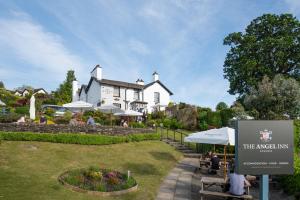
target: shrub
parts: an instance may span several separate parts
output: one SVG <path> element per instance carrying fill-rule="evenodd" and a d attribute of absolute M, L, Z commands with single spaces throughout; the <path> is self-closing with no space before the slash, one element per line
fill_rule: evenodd
<path fill-rule="evenodd" d="M 295 170 L 293 175 L 282 176 L 280 180 L 282 186 L 285 192 L 289 193 L 290 194 L 295 194 L 300 191 L 300 159 L 298 155 L 296 153 L 294 156 L 294 170 Z"/>
<path fill-rule="evenodd" d="M 6 114 L 0 115 L 0 123 L 9 123 L 16 122 L 21 116 L 20 114 L 12 113 L 8 113 L 10 114 Z"/>
<path fill-rule="evenodd" d="M 44 111 L 44 115 L 45 114 L 49 116 L 53 116 L 55 112 L 55 110 L 49 107 Z"/>
<path fill-rule="evenodd" d="M 147 120 L 146 125 L 149 127 L 153 127 L 154 123 L 157 127 L 158 124 L 155 120 L 151 119 L 152 120 Z"/>
<path fill-rule="evenodd" d="M 53 120 L 55 124 L 69 124 L 70 120 L 70 119 L 62 117 L 55 117 Z"/>
<path fill-rule="evenodd" d="M 122 143 L 129 142 L 136 142 L 146 140 L 160 140 L 160 135 L 156 133 L 154 134 L 135 134 L 124 136 L 111 136 L 103 135 L 81 134 L 70 134 L 60 133 L 56 134 L 46 133 L 40 133 L 20 132 L 0 132 L 0 136 L 2 136 L 3 140 L 16 141 L 38 141 L 42 142 L 65 143 L 73 144 L 92 145 L 102 145 Z"/>
<path fill-rule="evenodd" d="M 29 112 L 29 106 L 23 106 L 21 107 L 16 107 L 15 109 L 15 113 L 24 115 L 27 114 L 28 116 Z"/>
<path fill-rule="evenodd" d="M 145 128 L 146 127 L 144 123 L 134 122 L 130 122 L 129 125 L 130 127 L 137 128 Z"/>

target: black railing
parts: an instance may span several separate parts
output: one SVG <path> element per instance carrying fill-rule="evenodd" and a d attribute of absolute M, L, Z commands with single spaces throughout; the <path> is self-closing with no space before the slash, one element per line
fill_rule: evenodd
<path fill-rule="evenodd" d="M 185 133 L 179 129 L 175 130 L 175 129 L 164 128 L 160 127 L 155 129 L 157 133 L 159 131 L 161 135 L 161 140 L 166 139 L 173 140 L 171 141 L 178 142 L 183 145 L 183 144 L 189 147 L 191 147 L 190 143 L 188 143 L 184 142 L 184 137 L 189 136 L 187 135 L 189 134 Z"/>

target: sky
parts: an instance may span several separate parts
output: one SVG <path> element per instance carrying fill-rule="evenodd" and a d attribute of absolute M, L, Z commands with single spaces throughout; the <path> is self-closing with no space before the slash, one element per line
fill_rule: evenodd
<path fill-rule="evenodd" d="M 81 84 L 87 84 L 92 70 L 97 63 L 103 67 L 103 78 L 131 82 L 135 82 L 139 77 L 147 83 L 152 82 L 152 73 L 157 70 L 160 80 L 175 94 L 170 98 L 176 102 L 184 102 L 201 106 L 214 108 L 218 102 L 223 101 L 231 105 L 236 97 L 228 94 L 229 85 L 228 80 L 223 78 L 223 64 L 229 47 L 223 45 L 223 39 L 231 32 L 243 32 L 251 20 L 265 13 L 291 13 L 300 20 L 300 0 L 152 0 L 84 0 L 32 0 L 28 1 L 20 0 L 0 0 L 0 78 L 9 90 L 24 85 L 28 85 L 38 88 L 42 87 L 48 91 L 54 90 L 64 81 L 67 70 L 75 70 L 75 75 Z"/>

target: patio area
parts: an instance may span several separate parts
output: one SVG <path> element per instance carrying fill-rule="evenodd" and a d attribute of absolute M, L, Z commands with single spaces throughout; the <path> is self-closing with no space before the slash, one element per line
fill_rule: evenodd
<path fill-rule="evenodd" d="M 201 189 L 201 178 L 206 177 L 211 177 L 216 178 L 216 175 L 209 175 L 205 173 L 201 173 L 199 169 L 199 158 L 184 158 L 171 170 L 164 180 L 160 187 L 156 200 L 199 200 L 200 196 L 199 192 Z M 281 199 L 290 200 L 294 200 L 294 197 L 288 195 L 283 192 L 281 188 L 274 187 L 271 183 L 270 186 L 270 199 L 275 200 L 283 200 Z M 254 199 L 259 199 L 259 185 L 255 185 L 250 187 L 250 195 L 252 195 Z M 213 185 L 209 187 L 210 191 L 222 192 L 222 188 L 218 185 Z M 206 200 L 221 200 L 226 198 L 212 196 L 210 197 L 208 196 L 203 198 Z"/>

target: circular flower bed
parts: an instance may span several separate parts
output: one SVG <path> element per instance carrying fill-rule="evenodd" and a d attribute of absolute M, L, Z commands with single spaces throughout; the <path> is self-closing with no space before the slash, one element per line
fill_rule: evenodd
<path fill-rule="evenodd" d="M 59 181 L 70 188 L 76 191 L 82 192 L 93 191 L 92 194 L 101 194 L 105 193 L 109 195 L 117 195 L 137 190 L 137 184 L 135 180 L 132 176 L 128 177 L 128 175 L 121 173 L 117 171 L 106 169 L 102 169 L 95 167 L 91 167 L 87 169 L 79 169 L 65 172 L 59 177 Z"/>

